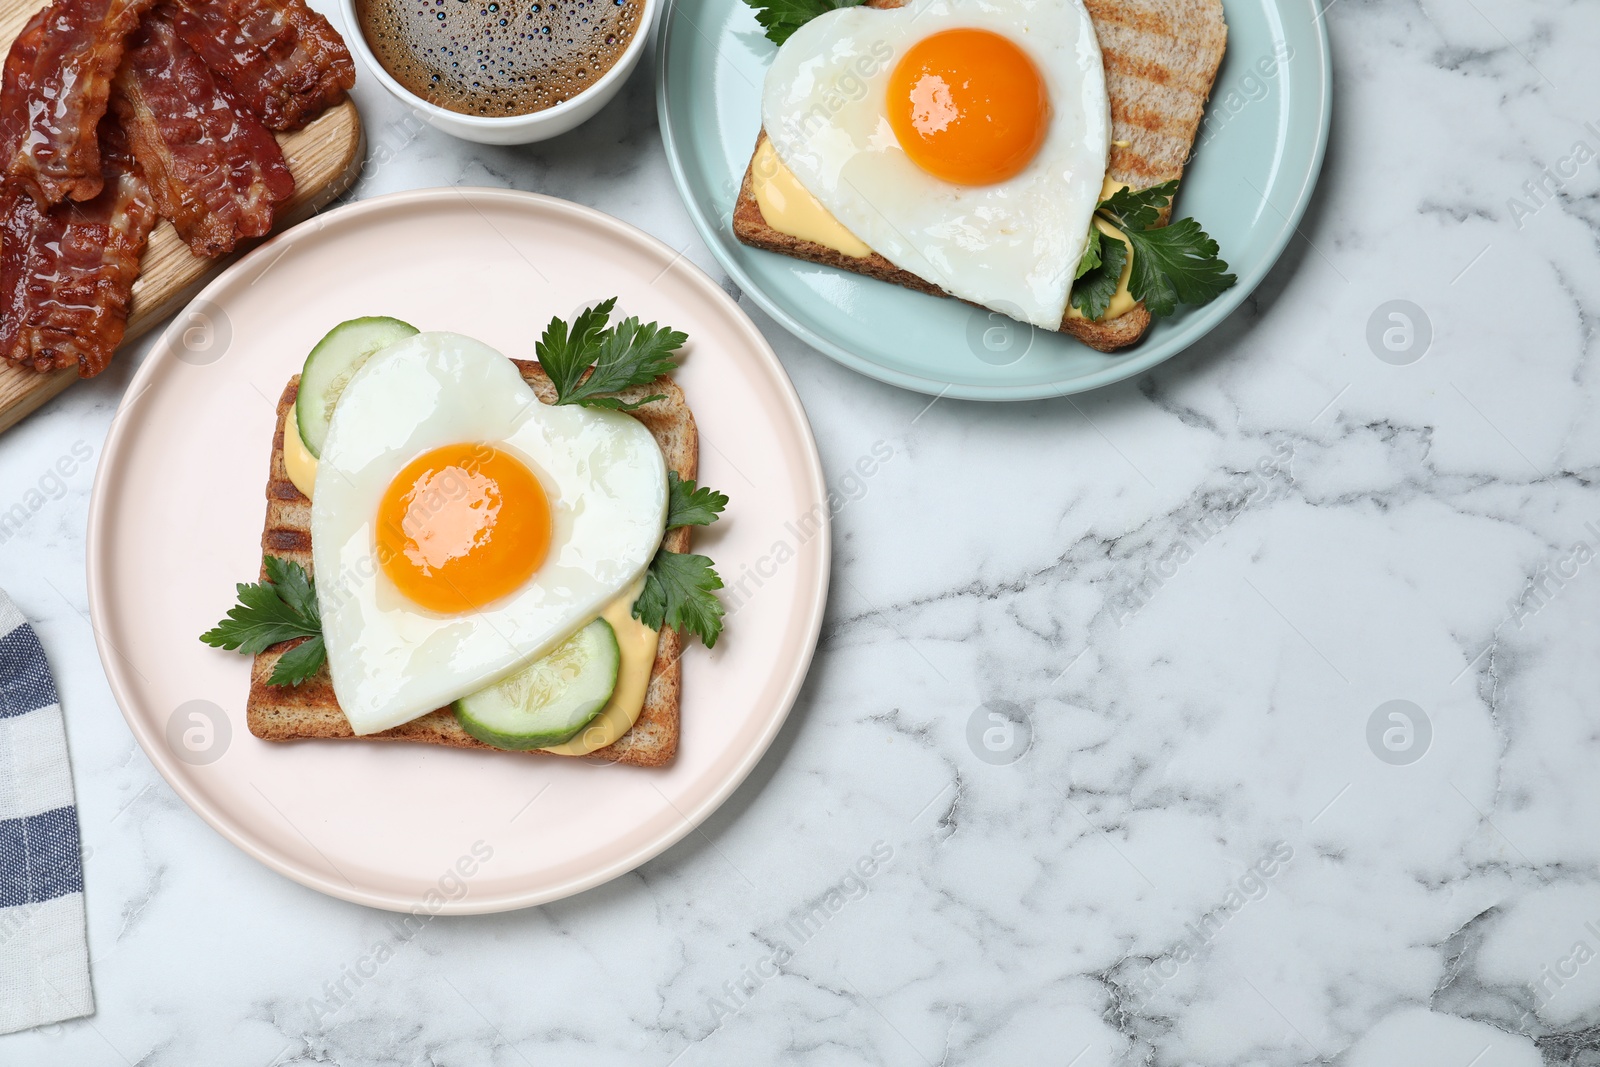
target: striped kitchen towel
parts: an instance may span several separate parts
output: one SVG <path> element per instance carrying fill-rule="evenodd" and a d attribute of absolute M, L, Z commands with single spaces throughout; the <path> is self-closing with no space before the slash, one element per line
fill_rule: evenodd
<path fill-rule="evenodd" d="M 36 635 L 4 593 L 0 591 L 0 1034 L 94 1013 L 88 965 L 79 828 L 61 711 L 50 670 Z"/>

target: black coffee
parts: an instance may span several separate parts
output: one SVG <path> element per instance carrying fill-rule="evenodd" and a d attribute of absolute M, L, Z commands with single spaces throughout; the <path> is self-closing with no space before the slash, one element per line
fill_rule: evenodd
<path fill-rule="evenodd" d="M 382 66 L 409 91 L 441 107 L 467 115 L 504 116 L 536 112 L 572 98 L 594 83 L 618 60 L 636 32 L 644 0 L 357 0 L 356 8 L 362 32 Z"/>

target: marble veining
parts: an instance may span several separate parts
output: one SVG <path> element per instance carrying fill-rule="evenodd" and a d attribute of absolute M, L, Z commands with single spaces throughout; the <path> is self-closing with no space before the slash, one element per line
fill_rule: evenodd
<path fill-rule="evenodd" d="M 1265 284 L 1204 343 L 1148 375 L 1090 395 L 1005 407 L 935 400 L 859 378 L 804 347 L 744 302 L 782 357 L 812 417 L 838 508 L 833 586 L 821 649 L 791 721 L 752 777 L 698 834 L 626 877 L 573 899 L 516 914 L 412 923 L 319 896 L 256 865 L 178 802 L 133 742 L 106 690 L 85 612 L 83 536 L 92 468 L 138 351 L 0 439 L 0 511 L 23 502 L 26 519 L 0 539 L 0 582 L 43 634 L 61 689 L 78 781 L 97 1016 L 0 1041 L 5 1064 L 917 1064 L 1503 1066 L 1600 1064 L 1600 735 L 1594 706 L 1600 689 L 1600 398 L 1591 364 L 1600 289 L 1600 18 L 1571 0 L 1332 0 L 1337 110 L 1326 170 L 1299 235 Z M 357 91 L 373 149 L 355 196 L 458 182 L 536 190 L 594 205 L 651 232 L 721 279 L 674 193 L 658 138 L 650 61 L 592 124 L 545 146 L 495 150 L 453 141 L 418 123 L 367 77 Z M 70 476 L 50 475 L 57 458 L 88 452 Z M 876 447 L 892 453 L 866 477 L 855 466 Z"/>

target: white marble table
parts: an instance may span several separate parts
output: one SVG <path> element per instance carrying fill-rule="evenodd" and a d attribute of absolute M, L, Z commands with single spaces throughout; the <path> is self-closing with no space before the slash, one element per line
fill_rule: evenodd
<path fill-rule="evenodd" d="M 0 583 L 36 622 L 59 675 L 79 789 L 97 1016 L 0 1041 L 0 1063 L 45 1065 L 490 1064 L 1307 1064 L 1467 1067 L 1600 1063 L 1600 656 L 1600 425 L 1591 350 L 1600 309 L 1600 14 L 1574 2 L 1336 0 L 1331 9 L 1337 102 L 1332 149 L 1302 236 L 1248 304 L 1201 346 L 1141 379 L 1074 400 L 1011 406 L 936 402 L 858 378 L 793 341 L 754 310 L 806 401 L 833 485 L 855 498 L 836 519 L 833 597 L 810 682 L 777 743 L 749 781 L 700 833 L 630 875 L 564 903 L 496 917 L 434 920 L 402 941 L 388 915 L 318 896 L 248 860 L 179 802 L 134 743 L 107 691 L 86 620 L 83 536 L 92 463 L 63 481 L 0 548 Z M 358 91 L 375 155 L 358 195 L 448 183 L 512 185 L 594 204 L 661 237 L 716 274 L 673 191 L 659 141 L 648 60 L 620 99 L 574 136 L 526 150 L 481 150 L 414 127 L 368 77 Z M 59 456 L 98 451 L 136 355 L 0 438 L 0 511 L 25 498 Z M 1412 350 L 1379 359 L 1367 336 L 1377 309 L 1400 299 L 1422 309 Z M 894 457 L 861 483 L 847 472 L 880 439 Z"/>

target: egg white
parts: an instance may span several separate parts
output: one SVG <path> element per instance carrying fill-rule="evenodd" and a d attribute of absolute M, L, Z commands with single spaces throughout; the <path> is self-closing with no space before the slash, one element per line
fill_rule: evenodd
<path fill-rule="evenodd" d="M 1110 145 L 1110 113 L 1100 50 L 1092 22 L 1079 0 L 916 0 L 899 9 L 883 10 L 855 7 L 831 11 L 806 23 L 785 42 L 765 78 L 762 123 L 781 160 L 842 225 L 895 265 L 934 283 L 954 295 L 1051 330 L 1059 329 L 1107 167 Z M 903 151 L 886 117 L 887 80 L 910 45 L 939 31 L 960 27 L 986 29 L 1006 37 L 1030 55 L 1044 77 L 1052 109 L 1047 136 L 1035 159 L 1016 177 L 988 186 L 956 186 L 922 171 Z"/>
<path fill-rule="evenodd" d="M 662 539 L 667 503 L 666 463 L 653 437 L 641 423 L 623 413 L 541 403 L 510 360 L 492 348 L 459 333 L 421 333 L 380 352 L 354 375 L 338 402 L 318 467 L 311 516 L 313 563 L 333 688 L 354 732 L 362 735 L 394 727 L 494 683 L 556 647 L 643 575 Z M 548 558 L 522 588 L 482 610 L 452 616 L 428 611 L 406 598 L 377 563 L 375 527 L 380 500 L 399 471 L 420 454 L 445 445 L 484 442 L 521 460 L 537 475 L 550 500 L 553 532 Z"/>

